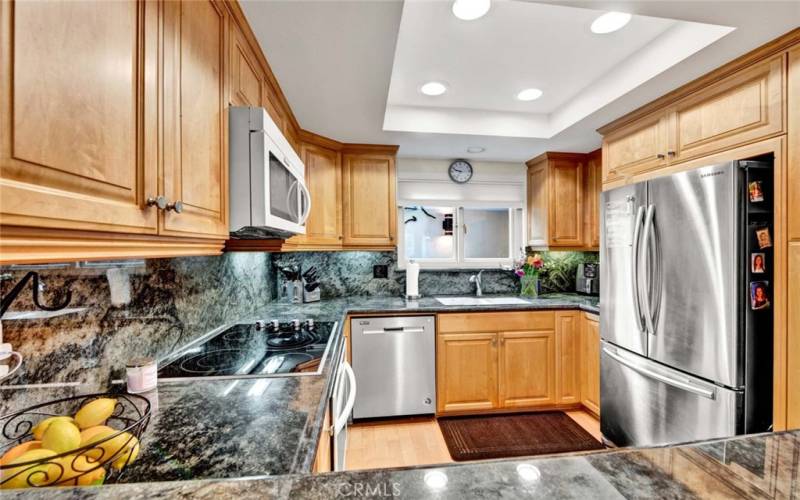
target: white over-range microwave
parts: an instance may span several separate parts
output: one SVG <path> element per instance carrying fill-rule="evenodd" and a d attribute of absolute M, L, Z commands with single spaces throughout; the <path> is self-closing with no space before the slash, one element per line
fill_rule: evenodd
<path fill-rule="evenodd" d="M 229 113 L 230 201 L 230 232 L 234 237 L 247 238 L 275 237 L 285 238 L 295 234 L 305 234 L 305 223 L 311 207 L 311 198 L 304 179 L 305 166 L 283 134 L 264 108 L 252 107 L 231 107 Z"/>

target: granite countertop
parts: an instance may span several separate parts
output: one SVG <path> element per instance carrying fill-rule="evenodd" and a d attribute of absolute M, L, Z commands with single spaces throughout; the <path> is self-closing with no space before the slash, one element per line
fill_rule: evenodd
<path fill-rule="evenodd" d="M 581 499 L 666 498 L 795 498 L 800 492 L 800 430 L 658 448 L 630 449 L 545 457 L 523 460 L 501 460 L 429 467 L 251 478 L 234 481 L 205 480 L 111 485 L 106 487 L 74 489 L 18 490 L 4 493 L 4 498 L 95 498 L 99 499 L 173 497 L 200 499 L 231 498 L 334 498 L 351 496 L 358 498 L 459 499 L 468 498 L 570 498 Z M 430 479 L 435 474 L 441 487 L 436 488 Z"/>
<path fill-rule="evenodd" d="M 206 479 L 229 479 L 253 476 L 307 473 L 311 471 L 327 402 L 331 390 L 333 363 L 344 346 L 341 326 L 348 314 L 372 314 L 406 312 L 432 312 L 550 309 L 578 309 L 598 313 L 597 298 L 561 293 L 532 300 L 523 305 L 445 306 L 430 297 L 408 302 L 396 297 L 352 297 L 307 304 L 274 303 L 258 318 L 244 318 L 242 322 L 273 318 L 312 318 L 318 321 L 339 321 L 340 327 L 332 333 L 330 349 L 321 375 L 230 380 L 195 380 L 183 382 L 162 382 L 157 391 L 149 394 L 155 414 L 142 440 L 142 452 L 138 460 L 128 468 L 122 480 L 127 483 Z M 103 389 L 87 384 L 69 386 L 12 388 L 1 387 L 0 415 L 41 402 L 71 395 L 91 393 Z"/>

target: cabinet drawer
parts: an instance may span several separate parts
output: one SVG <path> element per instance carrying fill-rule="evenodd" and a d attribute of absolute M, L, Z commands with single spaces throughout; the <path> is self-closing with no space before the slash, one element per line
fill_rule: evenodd
<path fill-rule="evenodd" d="M 453 332 L 487 332 L 533 330 L 553 330 L 555 326 L 555 313 L 551 311 L 537 311 L 507 312 L 455 313 L 438 314 L 438 332 L 442 333 Z"/>
<path fill-rule="evenodd" d="M 686 160 L 730 148 L 782 132 L 783 126 L 782 104 L 783 100 L 783 54 L 737 73 L 677 103 L 674 108 L 673 132 L 676 136 L 673 162 Z"/>

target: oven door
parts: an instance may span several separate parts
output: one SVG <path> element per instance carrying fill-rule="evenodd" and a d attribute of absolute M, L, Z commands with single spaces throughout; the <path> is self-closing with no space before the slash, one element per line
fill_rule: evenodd
<path fill-rule="evenodd" d="M 342 358 L 336 373 L 332 399 L 332 421 L 331 430 L 333 445 L 333 471 L 345 470 L 345 458 L 347 442 L 347 425 L 355 403 L 356 391 L 356 382 L 352 368 L 344 358 L 344 352 L 342 352 Z"/>
<path fill-rule="evenodd" d="M 305 183 L 303 167 L 296 155 L 284 154 L 264 131 L 251 132 L 251 151 L 253 155 L 251 163 L 251 194 L 254 226 L 261 226 L 299 234 L 305 234 L 305 224 L 311 208 L 310 194 Z"/>

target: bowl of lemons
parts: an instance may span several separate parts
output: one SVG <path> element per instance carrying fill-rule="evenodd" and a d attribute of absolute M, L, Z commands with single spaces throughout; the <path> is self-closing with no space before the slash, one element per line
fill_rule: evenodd
<path fill-rule="evenodd" d="M 135 462 L 140 453 L 140 438 L 150 420 L 150 403 L 147 398 L 132 394 L 92 394 L 71 397 L 37 405 L 0 417 L 0 489 L 58 486 L 88 486 L 113 482 L 121 476 L 126 467 Z"/>

